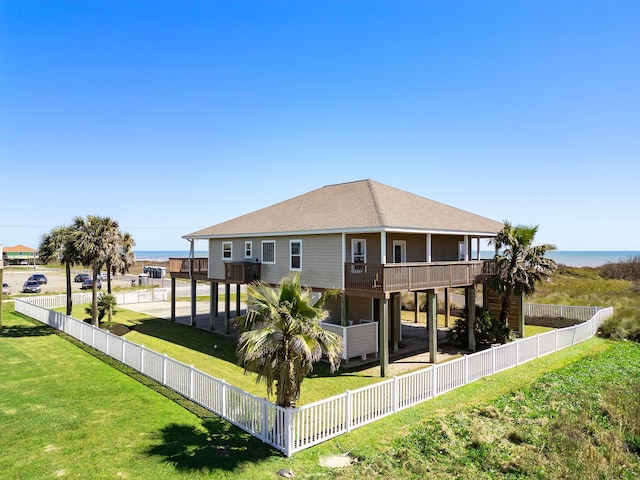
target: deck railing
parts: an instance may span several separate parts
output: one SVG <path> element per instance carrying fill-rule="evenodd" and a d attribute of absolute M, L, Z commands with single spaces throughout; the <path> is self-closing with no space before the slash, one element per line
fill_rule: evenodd
<path fill-rule="evenodd" d="M 225 264 L 225 281 L 232 283 L 236 283 L 247 284 L 260 279 L 261 269 L 261 264 L 252 262 L 230 262 Z"/>
<path fill-rule="evenodd" d="M 345 263 L 345 290 L 355 290 L 377 292 L 392 292 L 418 290 L 446 287 L 460 287 L 480 283 L 495 272 L 495 262 L 491 260 L 480 261 L 458 262 L 447 262 L 383 264 L 367 263 Z"/>
<path fill-rule="evenodd" d="M 189 266 L 190 258 L 169 258 L 169 272 L 188 274 L 190 271 Z M 191 272 L 196 275 L 208 275 L 208 258 L 204 257 L 199 257 L 197 258 L 193 258 L 193 266 Z"/>

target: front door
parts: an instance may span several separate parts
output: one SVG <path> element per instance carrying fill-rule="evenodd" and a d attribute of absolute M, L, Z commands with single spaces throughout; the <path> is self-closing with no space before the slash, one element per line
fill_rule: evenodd
<path fill-rule="evenodd" d="M 406 242 L 404 241 L 394 240 L 393 245 L 393 263 L 406 263 Z"/>

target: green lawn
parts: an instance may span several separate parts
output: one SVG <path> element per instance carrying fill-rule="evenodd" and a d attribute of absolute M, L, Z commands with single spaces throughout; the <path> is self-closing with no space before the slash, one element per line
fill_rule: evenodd
<path fill-rule="evenodd" d="M 256 383 L 254 374 L 244 374 L 244 369 L 237 365 L 235 345 L 228 337 L 212 332 L 194 328 L 118 307 L 118 313 L 112 318 L 115 322 L 126 325 L 134 329 L 125 335 L 126 339 L 185 363 L 251 393 L 261 397 L 267 397 L 265 385 Z M 353 390 L 382 380 L 379 376 L 379 366 L 356 372 L 341 372 L 339 382 L 334 374 L 330 374 L 328 364 L 321 362 L 314 366 L 314 370 L 309 377 L 304 380 L 299 404 L 309 403 L 341 393 L 348 389 Z M 85 311 L 86 305 L 76 305 L 72 311 L 74 318 L 82 319 L 87 317 Z M 64 311 L 64 307 L 56 310 Z"/>
<path fill-rule="evenodd" d="M 375 474 L 380 478 L 426 478 L 427 473 L 402 462 L 402 438 L 418 438 L 424 422 L 438 422 L 447 415 L 497 402 L 502 396 L 528 388 L 545 374 L 567 367 L 584 357 L 592 358 L 594 371 L 603 371 L 595 361 L 616 343 L 595 339 L 481 380 L 297 454 L 288 460 L 256 440 L 179 397 L 177 404 L 143 384 L 149 381 L 133 372 L 124 374 L 45 327 L 5 310 L 4 320 L 5 328 L 0 337 L 0 452 L 0 469 L 3 479 L 71 478 L 76 479 L 126 478 L 135 479 L 197 479 L 202 478 L 275 479 L 280 468 L 292 468 L 297 478 L 369 478 Z M 318 465 L 321 456 L 342 454 L 349 452 L 361 460 L 355 467 L 333 472 Z"/>

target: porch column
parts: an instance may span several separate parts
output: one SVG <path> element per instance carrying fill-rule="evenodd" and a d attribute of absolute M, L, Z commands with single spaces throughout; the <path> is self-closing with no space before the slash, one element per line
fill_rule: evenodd
<path fill-rule="evenodd" d="M 173 276 L 171 279 L 171 321 L 175 323 L 176 311 L 176 280 Z"/>
<path fill-rule="evenodd" d="M 480 248 L 481 241 L 480 237 L 477 237 L 476 240 L 477 258 L 475 258 L 479 261 L 481 259 Z"/>
<path fill-rule="evenodd" d="M 450 320 L 450 292 L 448 287 L 444 288 L 445 294 L 445 299 L 444 303 L 445 313 L 445 327 L 449 328 Z"/>
<path fill-rule="evenodd" d="M 240 316 L 241 306 L 241 284 L 237 283 L 239 284 L 236 284 L 236 316 Z"/>
<path fill-rule="evenodd" d="M 387 377 L 389 373 L 389 328 L 388 323 L 389 317 L 388 313 L 389 307 L 389 302 L 386 298 L 377 300 L 380 305 L 379 311 L 380 313 L 380 317 L 378 327 L 378 332 L 380 367 L 380 377 Z"/>
<path fill-rule="evenodd" d="M 437 361 L 437 297 L 434 290 L 429 290 L 427 293 L 426 307 L 427 305 L 427 319 L 429 343 L 430 362 L 435 364 Z"/>
<path fill-rule="evenodd" d="M 468 322 L 468 347 L 470 351 L 475 352 L 476 350 L 475 325 L 476 315 L 475 300 L 476 294 L 474 286 L 469 286 L 465 288 L 465 304 L 467 308 Z"/>
<path fill-rule="evenodd" d="M 415 293 L 414 291 L 414 323 L 418 323 L 419 311 L 418 294 L 417 290 Z"/>
<path fill-rule="evenodd" d="M 215 330 L 215 325 L 214 325 L 216 314 L 215 309 L 216 311 L 215 304 L 217 303 L 217 299 L 215 293 L 217 289 L 216 282 L 210 282 L 210 301 L 209 316 L 210 330 Z"/>
<path fill-rule="evenodd" d="M 387 263 L 387 245 L 386 247 L 387 241 L 386 232 L 384 231 L 382 232 L 381 233 L 381 239 L 380 256 L 381 262 L 383 265 Z"/>
<path fill-rule="evenodd" d="M 389 328 L 391 337 L 392 353 L 394 354 L 398 353 L 399 344 L 400 324 L 401 306 L 400 297 L 400 293 L 391 293 L 390 306 L 391 311 L 389 317 L 390 323 Z"/>
<path fill-rule="evenodd" d="M 469 261 L 470 257 L 469 256 L 470 245 L 469 241 L 469 237 L 470 236 L 466 235 L 464 237 L 464 247 L 465 251 L 464 256 L 464 260 L 465 262 Z"/>
<path fill-rule="evenodd" d="M 190 326 L 196 326 L 196 318 L 197 314 L 196 307 L 197 285 L 197 282 L 193 279 L 191 279 L 191 296 L 190 300 L 191 304 L 190 323 Z"/>
<path fill-rule="evenodd" d="M 431 262 L 432 260 L 432 236 L 429 232 L 426 236 L 426 262 Z"/>
<path fill-rule="evenodd" d="M 229 326 L 230 320 L 230 284 L 225 281 L 225 303 L 224 326 L 224 330 L 225 334 L 230 334 L 230 324 Z"/>
<path fill-rule="evenodd" d="M 214 282 L 214 293 L 213 291 L 214 299 L 214 315 L 217 317 L 219 313 L 219 304 L 218 306 L 219 300 L 219 282 Z"/>
<path fill-rule="evenodd" d="M 341 303 L 341 325 L 344 326 L 348 326 L 348 301 L 347 297 L 343 292 L 340 297 Z"/>

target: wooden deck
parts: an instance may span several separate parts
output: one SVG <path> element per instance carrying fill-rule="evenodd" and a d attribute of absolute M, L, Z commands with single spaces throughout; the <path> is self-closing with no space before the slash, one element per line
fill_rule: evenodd
<path fill-rule="evenodd" d="M 407 291 L 419 291 L 447 287 L 462 287 L 482 283 L 495 272 L 495 264 L 493 260 L 433 262 L 379 264 L 369 263 L 344 263 L 345 293 L 363 296 L 383 297 L 391 293 Z M 225 274 L 223 279 L 213 279 L 208 277 L 208 258 L 170 258 L 169 263 L 169 271 L 172 277 L 245 284 L 261 278 L 260 264 L 249 262 L 230 262 L 225 265 Z"/>

